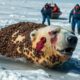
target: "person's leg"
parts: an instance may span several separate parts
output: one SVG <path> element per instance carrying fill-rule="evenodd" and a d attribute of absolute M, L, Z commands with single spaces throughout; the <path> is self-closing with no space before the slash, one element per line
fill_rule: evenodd
<path fill-rule="evenodd" d="M 44 24 L 46 20 L 46 16 L 43 16 L 43 19 L 42 24 Z"/>
<path fill-rule="evenodd" d="M 74 32 L 75 34 L 75 32 L 76 20 L 73 19 L 71 25 L 73 34 Z"/>
<path fill-rule="evenodd" d="M 79 36 L 80 34 L 80 19 L 77 24 L 77 29 Z"/>
<path fill-rule="evenodd" d="M 50 24 L 50 16 L 47 16 L 47 20 L 49 26 Z"/>

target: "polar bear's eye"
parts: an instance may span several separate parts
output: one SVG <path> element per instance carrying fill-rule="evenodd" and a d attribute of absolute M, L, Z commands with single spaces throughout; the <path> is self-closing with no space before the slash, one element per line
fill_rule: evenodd
<path fill-rule="evenodd" d="M 32 36 L 35 36 L 35 34 L 32 34 Z"/>
<path fill-rule="evenodd" d="M 54 35 L 60 32 L 61 30 L 61 28 L 57 28 L 54 30 L 49 32 L 49 35 Z"/>
<path fill-rule="evenodd" d="M 49 32 L 49 35 L 54 35 L 58 33 L 58 31 L 53 31 Z"/>
<path fill-rule="evenodd" d="M 61 30 L 61 28 L 57 28 L 53 31 L 51 32 L 54 34 L 56 34 L 60 32 Z"/>
<path fill-rule="evenodd" d="M 57 31 L 52 31 L 52 34 L 57 34 L 59 32 Z"/>

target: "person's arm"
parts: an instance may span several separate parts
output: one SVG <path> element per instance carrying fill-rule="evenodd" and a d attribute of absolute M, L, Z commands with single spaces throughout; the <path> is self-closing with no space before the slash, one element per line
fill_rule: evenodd
<path fill-rule="evenodd" d="M 43 11 L 43 7 L 41 10 L 41 14 Z"/>
<path fill-rule="evenodd" d="M 73 14 L 73 10 L 71 10 L 69 17 L 69 22 L 70 24 L 71 20 Z"/>

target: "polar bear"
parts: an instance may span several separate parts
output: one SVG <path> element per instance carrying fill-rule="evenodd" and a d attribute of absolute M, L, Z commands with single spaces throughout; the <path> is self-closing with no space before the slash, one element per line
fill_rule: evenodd
<path fill-rule="evenodd" d="M 25 57 L 27 60 L 36 64 L 39 64 L 49 68 L 52 68 L 59 65 L 63 63 L 69 59 L 71 58 L 72 54 L 76 47 L 77 41 L 78 40 L 76 36 L 71 32 L 62 28 L 55 26 L 57 27 L 53 26 L 54 27 L 47 26 L 40 24 L 38 24 L 30 22 L 19 22 L 21 23 L 13 24 L 11 25 L 1 29 L 0 32 L 0 54 L 7 57 L 14 58 Z"/>

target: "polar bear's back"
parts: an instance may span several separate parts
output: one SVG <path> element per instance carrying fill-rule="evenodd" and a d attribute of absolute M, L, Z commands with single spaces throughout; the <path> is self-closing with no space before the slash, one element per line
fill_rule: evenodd
<path fill-rule="evenodd" d="M 23 56 L 21 51 L 20 55 L 19 53 L 18 55 L 17 52 L 16 48 L 19 46 L 20 47 L 20 51 L 24 45 L 24 42 L 26 47 L 31 47 L 30 36 L 30 32 L 36 29 L 43 27 L 45 27 L 45 25 L 33 23 L 31 22 L 20 22 L 20 23 L 9 25 L 11 26 L 6 27 L 1 29 L 0 34 L 0 54 L 3 55 L 10 57 L 22 57 Z M 20 38 L 24 40 L 22 41 L 20 41 Z"/>

